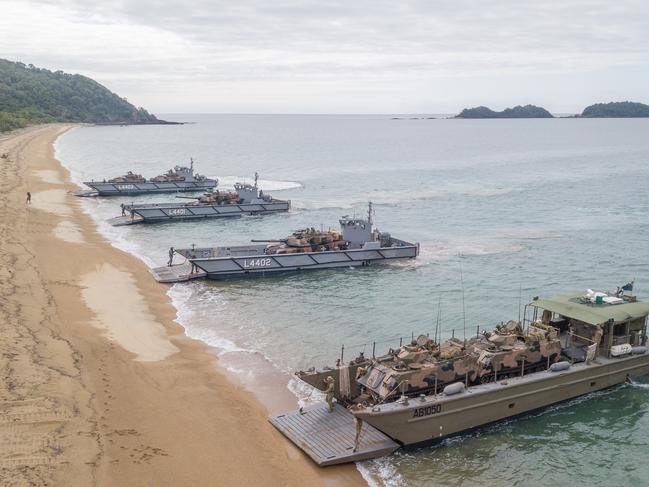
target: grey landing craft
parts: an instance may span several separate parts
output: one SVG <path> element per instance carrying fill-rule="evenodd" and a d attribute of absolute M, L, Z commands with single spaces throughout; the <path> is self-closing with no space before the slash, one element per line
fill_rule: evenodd
<path fill-rule="evenodd" d="M 122 215 L 108 220 L 108 222 L 114 226 L 130 225 L 140 223 L 158 223 L 185 220 L 201 220 L 214 218 L 235 217 L 246 215 L 259 215 L 290 211 L 290 201 L 276 199 L 265 193 L 258 187 L 258 174 L 255 172 L 255 185 L 240 183 L 235 184 L 235 191 L 218 191 L 208 192 L 198 198 L 185 197 L 196 201 L 183 203 L 178 202 L 122 205 Z"/>
<path fill-rule="evenodd" d="M 340 219 L 340 231 L 336 230 L 321 231 L 311 228 L 296 231 L 285 239 L 275 240 L 252 240 L 257 243 L 252 245 L 219 247 L 175 249 L 175 253 L 185 257 L 192 267 L 193 272 L 187 273 L 187 263 L 151 269 L 151 273 L 159 282 L 177 282 L 187 280 L 198 276 L 219 279 L 242 277 L 262 276 L 281 272 L 366 266 L 373 263 L 391 261 L 398 259 L 415 259 L 419 253 L 419 244 L 407 242 L 393 237 L 389 234 L 373 228 L 373 210 L 370 202 L 367 218 L 344 217 Z"/>
<path fill-rule="evenodd" d="M 166 173 L 147 180 L 142 176 L 129 171 L 126 175 L 108 180 L 83 182 L 93 190 L 74 193 L 78 196 L 129 196 L 154 193 L 189 192 L 199 192 L 211 190 L 218 185 L 219 181 L 194 173 L 194 162 L 192 158 L 189 167 L 177 166 Z"/>
<path fill-rule="evenodd" d="M 388 453 L 401 446 L 431 442 L 472 429 L 623 383 L 649 373 L 649 354 L 647 350 L 647 319 L 649 304 L 637 301 L 627 286 L 615 292 L 585 291 L 543 299 L 536 298 L 525 307 L 522 322 L 512 321 L 498 325 L 494 330 L 480 332 L 465 341 L 457 338 L 440 339 L 436 330 L 433 337 L 422 335 L 398 346 L 381 356 L 375 354 L 376 344 L 372 346 L 372 358 L 362 354 L 345 363 L 343 353 L 334 366 L 297 372 L 297 377 L 321 391 L 330 391 L 327 397 L 334 406 L 335 415 L 327 414 L 331 407 L 322 403 L 270 418 L 271 423 L 321 465 L 348 462 Z M 355 434 L 360 424 L 366 436 Z M 313 432 L 333 432 L 325 438 Z"/>

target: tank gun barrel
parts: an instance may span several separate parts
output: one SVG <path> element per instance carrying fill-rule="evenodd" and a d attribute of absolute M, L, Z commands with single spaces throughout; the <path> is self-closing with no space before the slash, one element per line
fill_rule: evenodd
<path fill-rule="evenodd" d="M 280 242 L 287 242 L 287 239 L 252 239 L 251 242 L 256 243 L 261 243 Z"/>

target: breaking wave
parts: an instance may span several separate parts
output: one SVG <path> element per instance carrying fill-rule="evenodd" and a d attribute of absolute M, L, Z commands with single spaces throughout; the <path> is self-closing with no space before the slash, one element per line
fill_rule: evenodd
<path fill-rule="evenodd" d="M 394 458 L 388 457 L 382 457 L 376 459 L 356 463 L 356 466 L 364 480 L 372 487 L 402 487 L 408 484 L 399 472 L 396 464 Z"/>

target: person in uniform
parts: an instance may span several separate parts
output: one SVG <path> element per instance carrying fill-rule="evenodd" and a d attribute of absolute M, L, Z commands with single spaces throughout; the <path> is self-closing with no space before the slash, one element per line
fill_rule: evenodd
<path fill-rule="evenodd" d="M 174 252 L 174 248 L 172 247 L 170 247 L 169 251 L 169 255 L 168 266 L 171 267 L 173 263 Z"/>
<path fill-rule="evenodd" d="M 28 192 L 26 194 L 26 204 L 31 204 L 31 194 L 32 193 Z"/>
<path fill-rule="evenodd" d="M 363 420 L 355 415 L 353 419 L 355 428 L 355 434 L 354 447 L 353 452 L 357 452 L 360 447 L 360 441 L 363 424 Z M 362 409 L 362 407 L 359 403 L 355 408 L 358 409 Z"/>
<path fill-rule="evenodd" d="M 333 411 L 333 404 L 335 385 L 335 379 L 331 376 L 327 376 L 324 381 L 326 385 L 325 394 L 325 399 L 328 405 L 328 409 L 331 414 Z"/>

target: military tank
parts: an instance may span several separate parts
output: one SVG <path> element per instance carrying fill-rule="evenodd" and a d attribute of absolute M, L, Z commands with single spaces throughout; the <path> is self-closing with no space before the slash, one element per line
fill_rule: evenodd
<path fill-rule="evenodd" d="M 217 180 L 194 173 L 194 161 L 190 158 L 190 167 L 178 165 L 161 175 L 152 178 L 148 180 L 141 175 L 130 171 L 123 175 L 112 179 L 99 181 L 87 181 L 83 183 L 93 190 L 74 193 L 78 196 L 129 196 L 153 193 L 178 192 L 196 192 L 209 190 L 215 188 L 218 184 Z"/>
<path fill-rule="evenodd" d="M 419 245 L 395 238 L 388 233 L 379 231 L 373 227 L 373 210 L 370 202 L 367 218 L 343 216 L 339 221 L 341 229 L 318 230 L 312 227 L 296 231 L 284 239 L 270 240 L 253 240 L 254 245 L 230 246 L 199 248 L 194 247 L 174 249 L 175 254 L 179 254 L 190 262 L 197 272 L 187 274 L 181 264 L 178 273 L 173 273 L 173 265 L 151 269 L 151 272 L 159 282 L 177 282 L 194 278 L 198 272 L 202 276 L 214 279 L 260 276 L 283 272 L 307 270 L 368 266 L 373 263 L 416 258 L 419 252 Z"/>
<path fill-rule="evenodd" d="M 177 202 L 122 205 L 122 215 L 108 220 L 111 225 L 116 226 L 130 225 L 141 223 L 157 223 L 184 220 L 199 220 L 229 217 L 239 217 L 245 215 L 260 215 L 288 211 L 290 207 L 290 201 L 277 199 L 263 192 L 258 186 L 258 173 L 255 173 L 255 180 L 254 185 L 243 183 L 236 183 L 233 191 L 210 191 L 197 198 L 190 198 L 196 201 L 181 203 Z"/>

